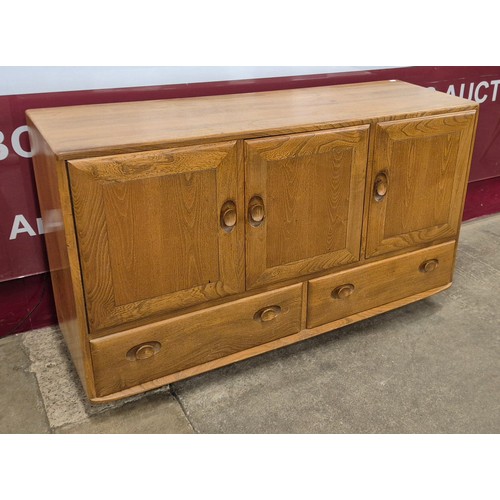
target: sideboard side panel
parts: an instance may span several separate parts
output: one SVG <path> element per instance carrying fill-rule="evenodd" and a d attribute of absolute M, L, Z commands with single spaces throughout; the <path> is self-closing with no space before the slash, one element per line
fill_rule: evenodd
<path fill-rule="evenodd" d="M 47 143 L 28 119 L 30 139 L 34 152 L 33 163 L 41 214 L 44 222 L 45 240 L 59 325 L 81 381 L 90 397 L 94 397 L 95 393 L 92 366 L 87 335 L 87 325 L 81 275 L 77 249 L 71 200 L 66 169 L 66 162 L 57 160 Z"/>

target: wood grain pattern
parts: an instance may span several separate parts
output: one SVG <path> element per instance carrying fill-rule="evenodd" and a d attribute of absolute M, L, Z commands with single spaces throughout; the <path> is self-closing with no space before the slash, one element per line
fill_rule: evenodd
<path fill-rule="evenodd" d="M 358 260 L 359 254 L 368 142 L 368 125 L 344 129 L 246 141 L 245 175 L 247 204 L 256 196 L 262 197 L 266 215 L 262 224 L 256 226 L 248 224 L 246 234 L 247 251 L 246 256 L 247 290 L 295 276 L 301 276 Z"/>
<path fill-rule="evenodd" d="M 220 227 L 219 213 L 226 200 L 233 200 L 239 212 L 243 212 L 243 183 L 241 159 L 235 142 L 219 144 L 69 162 L 69 168 L 90 328 L 92 332 L 131 321 L 161 314 L 244 290 L 244 224 L 237 225 L 228 233 Z"/>
<path fill-rule="evenodd" d="M 91 401 L 104 402 L 142 392 L 320 334 L 421 299 L 447 288 L 451 283 L 478 110 L 476 103 L 401 82 L 390 81 L 249 94 L 35 110 L 28 111 L 28 122 L 35 152 L 34 162 L 61 329 Z M 250 221 L 251 200 L 256 202 Z"/>
<path fill-rule="evenodd" d="M 96 384 L 98 396 L 102 396 L 207 362 L 300 331 L 302 294 L 302 284 L 289 287 L 248 298 L 147 326 L 127 331 L 91 341 L 93 362 L 96 370 Z M 144 343 L 148 345 L 157 341 L 161 346 L 156 354 L 148 358 L 131 361 L 126 354 L 136 346 Z M 261 317 L 264 312 L 271 309 L 279 310 L 272 318 Z"/>
<path fill-rule="evenodd" d="M 462 193 L 461 196 L 460 206 L 458 210 L 460 214 L 460 218 L 463 218 L 466 196 L 468 187 L 468 183 L 474 150 L 474 142 L 476 135 L 479 118 L 479 106 L 478 106 L 475 113 L 475 117 L 471 141 L 471 146 L 469 149 L 469 155 L 465 175 L 466 180 L 461 188 Z M 455 239 L 456 237 L 457 244 L 455 248 L 453 259 L 453 273 L 456 265 L 457 252 L 461 229 L 462 225 L 460 223 L 458 229 Z"/>
<path fill-rule="evenodd" d="M 384 81 L 243 94 L 66 107 L 31 110 L 27 112 L 59 159 L 71 159 L 210 142 L 270 136 L 368 123 L 374 120 L 389 120 L 396 116 L 401 118 L 476 108 L 476 103 L 400 81 Z"/>
<path fill-rule="evenodd" d="M 451 281 L 453 268 L 453 261 L 455 242 L 451 242 L 413 252 L 406 255 L 389 258 L 377 263 L 366 264 L 358 268 L 315 279 L 309 282 L 307 317 L 307 324 L 308 328 L 316 327 L 366 310 L 392 302 L 402 297 L 409 296 L 442 286 Z M 425 273 L 421 271 L 421 264 L 432 259 L 438 260 L 438 266 L 434 271 Z M 335 295 L 336 290 L 349 284 L 352 288 L 352 293 L 340 297 Z"/>
<path fill-rule="evenodd" d="M 348 325 L 424 299 L 448 289 L 453 283 L 449 283 L 443 286 L 397 300 L 391 303 L 376 307 L 318 327 L 308 329 L 304 329 L 297 333 L 230 355 L 188 369 L 128 388 L 124 390 L 101 397 L 92 398 L 93 403 L 100 404 L 129 397 L 167 385 L 194 376 L 274 350 L 282 348 L 343 327 Z"/>
<path fill-rule="evenodd" d="M 375 184 L 378 175 L 383 171 L 388 179 L 388 188 L 383 200 L 378 201 L 372 192 L 370 196 L 366 252 L 366 258 L 402 248 L 412 248 L 431 243 L 441 237 L 456 236 L 461 220 L 461 199 L 466 182 L 475 120 L 475 111 L 469 111 L 422 119 L 401 120 L 376 124 L 375 149 L 371 171 L 371 186 Z"/>
<path fill-rule="evenodd" d="M 217 178 L 215 168 L 199 171 L 167 175 L 130 182 L 105 183 L 102 188 L 106 226 L 115 305 L 123 305 L 192 288 L 204 283 L 215 283 L 221 280 L 219 269 L 218 232 Z"/>
<path fill-rule="evenodd" d="M 84 389 L 91 398 L 95 396 L 94 379 L 87 333 L 86 314 L 76 240 L 75 236 L 71 202 L 65 162 L 56 160 L 55 156 L 43 138 L 32 124 L 28 122 L 32 149 L 34 153 L 33 163 L 39 202 L 45 233 L 44 238 L 48 256 L 54 299 L 56 307 L 59 326 Z"/>

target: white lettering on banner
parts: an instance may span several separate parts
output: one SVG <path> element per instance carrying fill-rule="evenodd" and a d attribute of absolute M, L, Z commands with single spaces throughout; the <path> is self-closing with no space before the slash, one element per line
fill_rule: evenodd
<path fill-rule="evenodd" d="M 27 233 L 30 236 L 34 236 L 46 234 L 48 232 L 53 232 L 63 230 L 63 225 L 61 211 L 56 209 L 46 211 L 45 216 L 46 220 L 45 223 L 41 217 L 36 219 L 36 231 L 23 214 L 19 214 L 14 217 L 14 219 L 9 239 L 11 240 L 15 240 L 19 234 Z"/>
<path fill-rule="evenodd" d="M 15 216 L 10 235 L 9 239 L 12 240 L 16 239 L 18 234 L 25 233 L 27 232 L 30 236 L 36 236 L 36 233 L 32 227 L 28 222 L 25 217 L 21 214 Z"/>
<path fill-rule="evenodd" d="M 34 155 L 32 151 L 27 151 L 21 146 L 20 139 L 21 135 L 28 132 L 28 126 L 24 125 L 16 128 L 12 133 L 11 138 L 11 142 L 12 148 L 17 155 L 23 158 L 30 158 Z M 0 161 L 4 160 L 8 157 L 9 153 L 9 149 L 4 143 L 5 137 L 4 133 L 0 131 Z"/>
<path fill-rule="evenodd" d="M 493 80 L 492 82 L 491 80 L 491 85 L 495 86 L 494 87 L 492 99 L 492 101 L 496 101 L 497 95 L 498 85 L 500 84 L 500 80 Z"/>
<path fill-rule="evenodd" d="M 3 160 L 8 157 L 9 151 L 6 145 L 4 144 L 3 143 L 4 139 L 4 135 L 0 130 L 0 160 Z"/>
<path fill-rule="evenodd" d="M 480 81 L 476 87 L 474 82 L 469 83 L 467 99 L 476 101 L 478 103 L 482 103 L 486 101 L 491 97 L 491 101 L 493 102 L 497 101 L 498 87 L 500 84 L 500 80 L 493 80 L 491 81 Z M 448 94 L 465 98 L 466 83 L 461 83 L 460 85 L 458 95 L 455 89 L 455 84 L 450 84 L 446 92 Z M 436 90 L 434 86 L 429 88 Z"/>
<path fill-rule="evenodd" d="M 20 137 L 22 133 L 28 133 L 28 126 L 24 125 L 26 126 L 21 126 L 16 128 L 12 134 L 11 139 L 11 143 L 14 150 L 18 155 L 24 158 L 31 158 L 34 154 L 30 151 L 25 151 L 21 146 L 20 141 Z"/>
<path fill-rule="evenodd" d="M 45 234 L 43 221 L 42 218 L 37 218 L 37 223 L 38 233 L 39 235 L 44 234 Z"/>
<path fill-rule="evenodd" d="M 471 83 L 469 89 L 469 91 L 468 100 L 472 100 L 473 96 L 474 83 Z"/>
<path fill-rule="evenodd" d="M 27 233 L 31 236 L 35 236 L 45 234 L 43 222 L 42 218 L 38 218 L 36 219 L 38 234 L 36 232 L 27 220 L 24 215 L 20 214 L 14 217 L 14 221 L 12 227 L 9 239 L 11 240 L 15 240 L 19 234 Z"/>
<path fill-rule="evenodd" d="M 483 87 L 488 88 L 490 83 L 483 81 L 477 85 L 474 96 L 474 100 L 479 103 L 480 103 L 484 102 L 487 98 L 487 94 L 485 93 L 482 98 L 479 98 L 479 92 L 482 86 Z"/>

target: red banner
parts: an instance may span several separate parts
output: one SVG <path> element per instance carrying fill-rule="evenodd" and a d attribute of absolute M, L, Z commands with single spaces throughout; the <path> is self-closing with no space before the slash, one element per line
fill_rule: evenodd
<path fill-rule="evenodd" d="M 119 89 L 79 91 L 9 96 L 0 97 L 0 235 L 1 243 L 0 266 L 0 282 L 46 272 L 48 268 L 43 243 L 43 222 L 40 218 L 31 161 L 31 154 L 24 114 L 26 109 L 96 103 L 115 102 L 247 92 L 390 79 L 399 79 L 477 101 L 481 106 L 477 137 L 470 181 L 500 176 L 500 67 L 407 67 L 357 72 L 247 80 Z"/>

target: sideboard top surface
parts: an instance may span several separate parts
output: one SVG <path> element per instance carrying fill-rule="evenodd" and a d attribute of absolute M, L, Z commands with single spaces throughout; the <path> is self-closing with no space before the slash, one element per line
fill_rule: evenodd
<path fill-rule="evenodd" d="M 401 81 L 386 81 L 238 94 L 105 104 L 73 106 L 27 110 L 28 126 L 35 126 L 41 133 L 58 159 L 71 159 L 93 156 L 98 156 L 199 143 L 260 137 L 351 125 L 395 117 L 409 117 L 478 108 L 474 102 Z"/>

